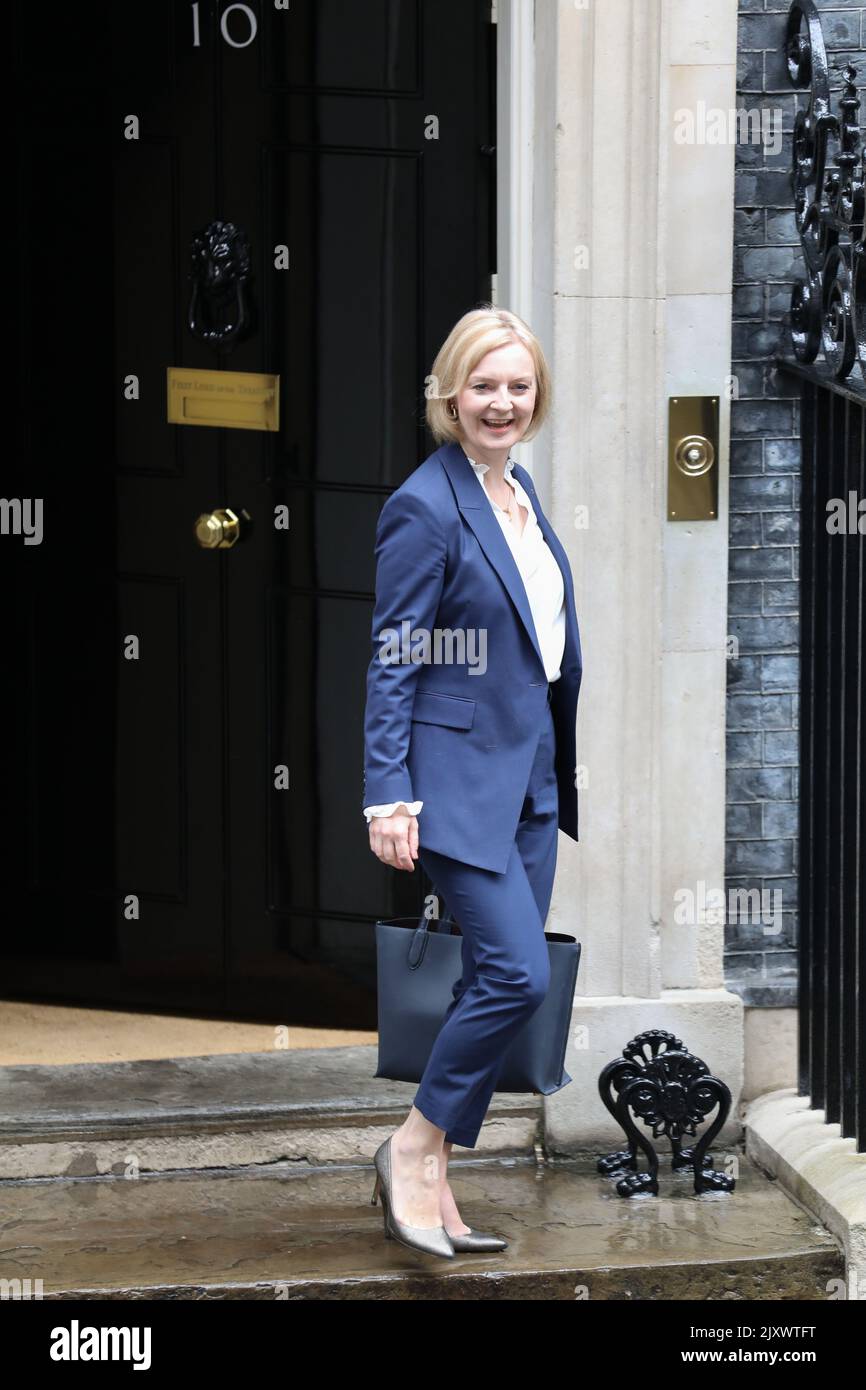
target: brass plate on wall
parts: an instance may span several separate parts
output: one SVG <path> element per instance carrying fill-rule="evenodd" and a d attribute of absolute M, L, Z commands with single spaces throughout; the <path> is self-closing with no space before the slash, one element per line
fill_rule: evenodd
<path fill-rule="evenodd" d="M 668 465 L 668 519 L 673 521 L 716 520 L 718 516 L 719 435 L 719 398 L 703 396 L 669 398 Z"/>
<path fill-rule="evenodd" d="M 274 431 L 279 429 L 279 375 L 189 368 L 167 368 L 167 418 L 170 423 L 228 428 Z"/>

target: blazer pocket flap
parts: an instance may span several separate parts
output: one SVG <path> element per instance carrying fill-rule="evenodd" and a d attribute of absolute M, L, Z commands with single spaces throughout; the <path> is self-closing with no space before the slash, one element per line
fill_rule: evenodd
<path fill-rule="evenodd" d="M 466 698 L 430 691 L 416 690 L 412 720 L 464 729 L 468 729 L 472 727 L 477 702 Z"/>

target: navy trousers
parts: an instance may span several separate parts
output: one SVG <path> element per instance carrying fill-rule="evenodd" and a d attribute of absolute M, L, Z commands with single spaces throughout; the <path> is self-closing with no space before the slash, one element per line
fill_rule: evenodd
<path fill-rule="evenodd" d="M 420 863 L 461 927 L 463 970 L 414 1098 L 414 1106 L 436 1126 L 446 1131 L 445 1139 L 468 1148 L 475 1148 L 507 1046 L 543 1001 L 550 983 L 549 953 L 544 930 L 552 892 L 557 852 L 558 822 L 558 792 L 554 768 L 555 734 L 549 700 L 506 872 L 494 872 L 418 847 Z"/>

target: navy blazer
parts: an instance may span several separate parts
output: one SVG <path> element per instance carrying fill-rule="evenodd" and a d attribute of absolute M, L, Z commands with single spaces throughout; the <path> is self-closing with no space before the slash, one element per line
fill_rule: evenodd
<path fill-rule="evenodd" d="M 419 799 L 424 803 L 418 818 L 420 846 L 497 873 L 507 867 L 546 710 L 548 683 L 524 583 L 499 522 L 460 443 L 447 443 L 430 455 L 386 501 L 379 515 L 376 537 L 376 598 L 372 622 L 373 654 L 366 677 L 364 806 Z M 563 571 L 566 613 L 566 638 L 560 677 L 553 685 L 552 711 L 555 727 L 560 830 L 578 840 L 575 721 L 583 665 L 571 570 L 567 555 L 542 510 L 529 473 L 516 463 L 513 472 L 531 499 L 544 538 Z M 475 639 L 465 652 L 447 644 L 468 631 Z M 390 652 L 382 646 L 395 634 Z M 437 654 L 437 632 L 443 643 Z"/>

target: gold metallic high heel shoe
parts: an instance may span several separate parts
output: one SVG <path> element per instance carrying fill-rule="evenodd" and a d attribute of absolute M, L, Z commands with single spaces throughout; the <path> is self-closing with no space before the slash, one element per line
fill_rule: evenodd
<path fill-rule="evenodd" d="M 401 1222 L 394 1216 L 392 1204 L 391 1155 L 390 1147 L 391 1136 L 380 1145 L 373 1159 L 377 1175 L 370 1204 L 375 1205 L 381 1193 L 385 1236 L 396 1239 L 411 1248 L 427 1253 L 449 1258 L 454 1258 L 454 1247 L 443 1224 L 430 1228 L 417 1228 Z"/>
<path fill-rule="evenodd" d="M 507 1248 L 508 1242 L 503 1238 L 470 1228 L 469 1232 L 456 1235 L 448 1235 L 456 1252 L 498 1251 Z"/>

